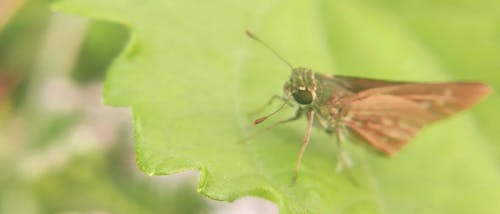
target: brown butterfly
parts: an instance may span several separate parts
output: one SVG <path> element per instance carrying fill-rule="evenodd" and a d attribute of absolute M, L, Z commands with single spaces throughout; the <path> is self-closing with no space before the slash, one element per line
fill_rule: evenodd
<path fill-rule="evenodd" d="M 296 116 L 276 123 L 269 128 L 298 119 L 303 115 L 306 115 L 308 122 L 302 145 L 295 165 L 294 181 L 297 175 L 301 160 L 309 141 L 310 132 L 313 125 L 323 129 L 328 133 L 336 134 L 338 148 L 338 160 L 341 168 L 346 168 L 349 164 L 341 149 L 342 142 L 341 135 L 344 130 L 349 134 L 355 136 L 368 146 L 385 155 L 392 156 L 402 148 L 425 126 L 463 110 L 471 106 L 487 95 L 492 90 L 486 84 L 474 82 L 428 83 L 397 82 L 336 75 L 332 76 L 316 73 L 310 69 L 299 67 L 294 67 L 269 46 L 249 31 L 246 31 L 247 35 L 267 48 L 288 65 L 292 70 L 289 80 L 284 85 L 284 95 L 273 97 L 270 102 L 276 99 L 281 99 L 284 103 L 280 108 L 268 115 L 255 120 L 253 124 L 259 124 L 282 109 L 286 105 L 297 106 Z"/>

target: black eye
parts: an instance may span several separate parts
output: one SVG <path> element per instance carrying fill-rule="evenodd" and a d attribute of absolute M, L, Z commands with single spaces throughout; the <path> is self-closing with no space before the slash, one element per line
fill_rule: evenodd
<path fill-rule="evenodd" d="M 312 103 L 313 99 L 313 97 L 312 93 L 306 90 L 299 90 L 293 93 L 292 94 L 292 95 L 297 102 L 303 105 L 306 105 Z"/>

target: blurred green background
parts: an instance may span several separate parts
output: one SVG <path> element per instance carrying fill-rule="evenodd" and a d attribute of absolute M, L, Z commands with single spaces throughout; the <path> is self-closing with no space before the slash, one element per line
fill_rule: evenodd
<path fill-rule="evenodd" d="M 107 69 L 117 55 L 122 51 L 130 36 L 126 28 L 118 24 L 53 13 L 49 8 L 53 1 L 45 0 L 28 1 L 18 0 L 0 0 L 0 213 L 155 213 L 159 210 L 163 213 L 225 213 L 217 204 L 209 201 L 196 193 L 196 174 L 187 174 L 172 178 L 146 176 L 137 169 L 133 147 L 131 117 L 130 110 L 106 107 L 101 104 L 101 86 Z M 491 29 L 478 19 L 467 19 L 467 14 L 445 23 L 456 23 L 456 27 L 448 25 L 446 29 L 458 29 L 450 33 L 454 39 L 439 33 L 440 24 L 430 25 L 440 13 L 455 13 L 442 2 L 436 5 L 437 11 L 429 11 L 428 16 L 411 13 L 411 4 L 400 4 L 396 1 L 386 1 L 386 10 L 400 12 L 400 18 L 411 24 L 414 30 L 445 67 L 453 71 L 453 78 L 475 80 L 488 82 L 495 89 L 500 88 L 500 59 L 495 60 L 500 54 L 485 47 L 500 46 L 500 25 L 492 28 L 495 32 L 471 38 L 460 25 L 465 22 L 472 32 L 478 32 L 482 29 Z M 500 137 L 497 125 L 498 118 L 487 113 L 500 103 L 497 95 L 493 95 L 473 111 L 479 122 L 477 126 L 485 132 L 491 142 L 496 142 Z M 360 20 L 341 20 L 326 24 L 340 27 L 326 30 L 325 35 L 331 35 L 331 49 L 341 49 L 350 45 L 341 42 L 351 40 L 336 35 L 335 30 L 346 32 L 343 36 L 360 29 L 350 29 L 348 22 L 364 22 Z M 337 55 L 336 59 L 338 63 L 360 75 L 373 75 L 380 71 L 364 71 L 363 68 L 379 63 L 376 59 L 372 61 Z M 348 49 L 354 55 L 377 51 L 377 38 L 372 38 L 374 50 L 367 50 L 360 44 L 358 49 Z M 263 209 L 254 213 L 275 212 L 274 207 Z M 479 46 L 463 45 L 463 41 L 475 41 Z M 492 145 L 492 153 L 498 154 L 500 146 Z M 465 9 L 474 5 L 461 4 Z M 498 163 L 499 158 L 496 154 L 494 162 Z M 482 40 L 492 35 L 491 40 Z M 394 65 L 378 66 L 389 68 Z"/>

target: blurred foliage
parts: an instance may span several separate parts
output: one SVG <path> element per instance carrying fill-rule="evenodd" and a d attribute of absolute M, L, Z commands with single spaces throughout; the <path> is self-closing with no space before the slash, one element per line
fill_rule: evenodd
<path fill-rule="evenodd" d="M 112 23 L 99 21 L 95 21 L 90 25 L 80 53 L 79 59 L 73 72 L 71 77 L 80 82 L 86 82 L 98 80 L 102 80 L 105 72 L 113 59 L 122 51 L 128 38 L 128 34 L 125 27 Z"/>
<path fill-rule="evenodd" d="M 36 199 L 40 201 L 42 213 L 57 213 L 71 211 L 87 212 L 92 211 L 104 211 L 110 213 L 159 213 L 202 213 L 206 212 L 205 207 L 201 200 L 193 200 L 197 197 L 195 187 L 182 184 L 174 188 L 160 182 L 153 182 L 148 178 L 135 173 L 131 160 L 126 154 L 130 154 L 130 149 L 122 148 L 125 142 L 120 142 L 104 154 L 99 152 L 76 157 L 63 168 L 42 177 L 32 184 Z"/>
<path fill-rule="evenodd" d="M 0 213 L 90 213 L 94 212 L 115 213 L 206 213 L 209 207 L 200 196 L 196 195 L 195 186 L 184 181 L 175 182 L 153 179 L 138 172 L 134 162 L 134 154 L 130 143 L 131 135 L 128 121 L 117 119 L 124 116 L 113 112 L 99 113 L 104 108 L 98 103 L 91 103 L 96 88 L 115 57 L 121 52 L 129 38 L 129 34 L 123 26 L 103 21 L 85 21 L 82 41 L 64 41 L 64 35 L 53 35 L 49 32 L 58 19 L 65 19 L 70 17 L 56 17 L 50 9 L 51 0 L 32 0 L 24 3 L 0 32 L 0 172 Z M 57 74 L 39 67 L 43 60 L 58 62 L 60 55 L 42 56 L 47 40 L 51 36 L 59 40 L 59 46 L 62 50 L 70 43 L 81 43 L 75 53 L 59 53 L 63 54 L 75 54 L 76 59 L 66 72 Z M 69 35 L 73 29 L 66 29 Z"/>
<path fill-rule="evenodd" d="M 62 114 L 60 115 L 55 115 L 44 119 L 40 121 L 40 125 L 36 125 L 37 128 L 34 130 L 33 137 L 30 141 L 33 149 L 42 149 L 46 148 L 45 146 L 49 145 L 53 142 L 59 137 L 64 136 L 70 131 L 72 126 L 79 122 L 79 114 Z"/>
<path fill-rule="evenodd" d="M 48 8 L 49 3 L 54 1 L 50 0 L 40 0 L 38 1 L 30 1 L 24 4 L 0 33 L 0 72 L 5 73 L 7 72 L 13 75 L 22 76 L 26 76 L 28 72 L 30 72 L 36 57 L 38 47 L 43 37 L 43 33 L 46 29 L 48 20 L 52 12 Z"/>
<path fill-rule="evenodd" d="M 12 106 L 17 109 L 24 97 L 29 80 L 31 71 L 35 61 L 38 47 L 40 44 L 44 30 L 47 26 L 47 21 L 51 14 L 48 8 L 49 3 L 54 1 L 46 0 L 30 1 L 26 3 L 19 9 L 15 15 L 0 32 L 0 74 L 2 74 L 2 78 L 6 79 L 12 83 L 14 87 L 8 92 L 13 94 L 9 97 L 9 101 L 12 101 Z"/>

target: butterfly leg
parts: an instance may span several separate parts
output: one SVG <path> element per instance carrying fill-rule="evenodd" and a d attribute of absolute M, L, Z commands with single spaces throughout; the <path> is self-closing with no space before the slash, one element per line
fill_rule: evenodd
<path fill-rule="evenodd" d="M 309 143 L 311 129 L 312 129 L 314 117 L 314 110 L 309 110 L 307 114 L 308 123 L 307 126 L 306 131 L 300 151 L 298 155 L 298 157 L 295 164 L 294 173 L 292 180 L 292 184 L 294 184 L 298 176 L 298 171 L 302 158 L 307 147 Z"/>
<path fill-rule="evenodd" d="M 283 120 L 277 122 L 271 126 L 265 129 L 269 129 L 268 130 L 275 127 L 275 126 L 286 123 L 294 121 L 300 119 L 300 118 L 302 115 L 303 110 L 300 108 L 299 107 L 295 113 L 295 115 L 287 119 Z"/>
<path fill-rule="evenodd" d="M 277 99 L 282 101 L 288 104 L 288 105 L 292 105 L 291 104 L 288 99 L 285 98 L 276 94 L 272 96 L 265 105 L 262 106 L 249 114 L 250 116 L 255 115 L 263 111 L 264 110 L 273 103 Z"/>
<path fill-rule="evenodd" d="M 344 171 L 346 174 L 348 178 L 355 186 L 359 186 L 358 183 L 352 175 L 350 168 L 352 165 L 351 159 L 349 157 L 344 151 L 342 148 L 342 143 L 341 128 L 338 124 L 335 128 L 335 133 L 337 141 L 338 148 L 337 161 L 337 166 L 336 168 L 337 172 Z"/>
<path fill-rule="evenodd" d="M 240 140 L 240 143 L 246 143 L 250 140 L 270 130 L 279 125 L 290 122 L 300 119 L 300 118 L 302 115 L 303 110 L 300 107 L 295 113 L 295 115 L 287 119 L 278 121 L 262 130 L 244 138 L 245 139 Z"/>
<path fill-rule="evenodd" d="M 335 134 L 337 142 L 337 160 L 338 158 L 336 170 L 339 172 L 350 167 L 351 163 L 350 159 L 346 156 L 346 154 L 343 149 L 342 144 L 343 144 L 342 139 L 340 126 L 339 128 L 338 124 L 335 128 Z"/>

